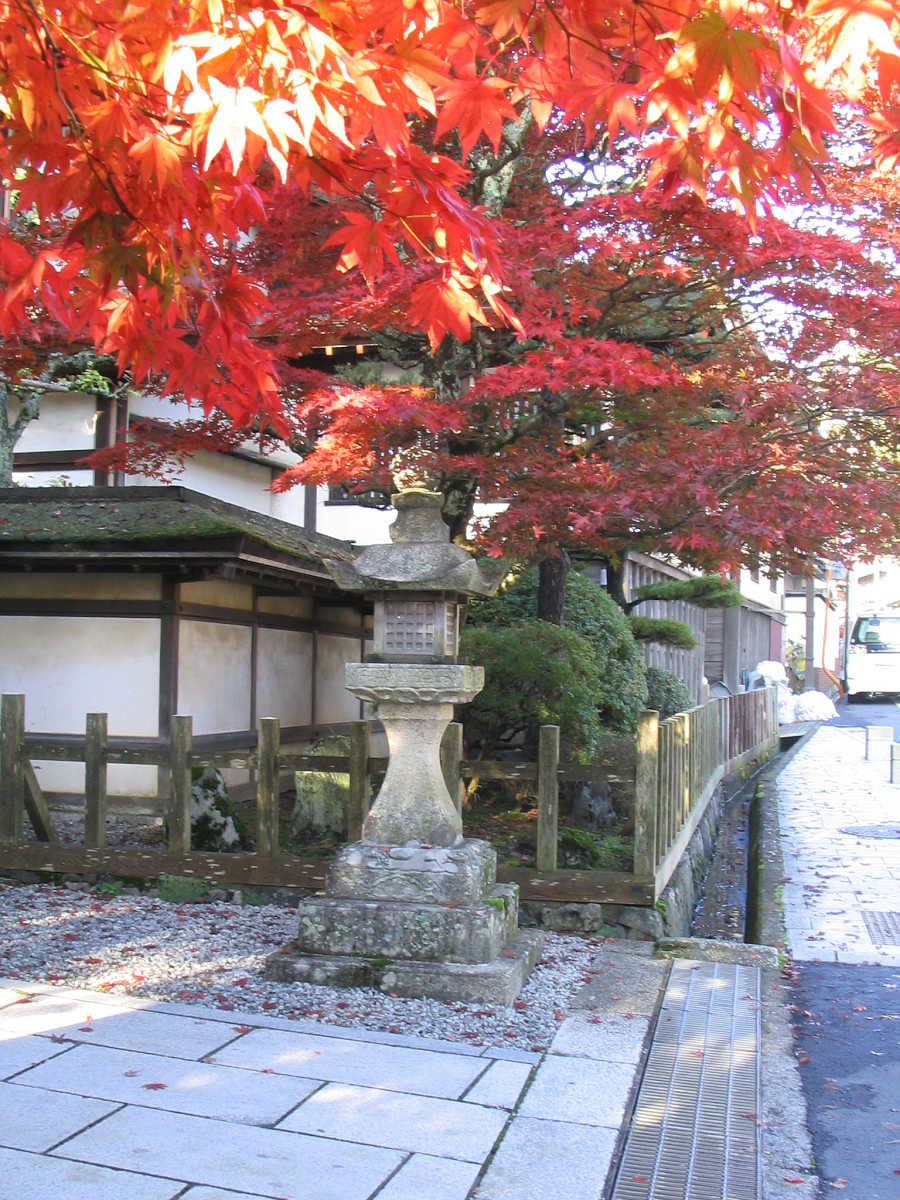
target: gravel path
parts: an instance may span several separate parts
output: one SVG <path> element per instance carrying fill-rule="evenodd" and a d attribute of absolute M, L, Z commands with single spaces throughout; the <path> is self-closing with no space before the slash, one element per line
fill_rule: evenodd
<path fill-rule="evenodd" d="M 337 989 L 309 984 L 267 982 L 262 975 L 266 956 L 296 935 L 294 905 L 240 905 L 223 902 L 171 904 L 149 895 L 111 895 L 48 885 L 23 885 L 0 880 L 0 975 L 12 978 L 281 1017 L 462 1042 L 475 1046 L 502 1045 L 537 1051 L 545 1051 L 578 990 L 600 972 L 604 939 L 546 933 L 545 953 L 513 1007 L 393 998 L 371 989 Z"/>

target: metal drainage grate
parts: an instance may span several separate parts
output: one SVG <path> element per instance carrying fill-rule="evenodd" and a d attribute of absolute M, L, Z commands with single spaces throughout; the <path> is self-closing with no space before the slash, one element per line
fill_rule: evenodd
<path fill-rule="evenodd" d="M 860 910 L 869 938 L 876 947 L 900 946 L 900 913 L 885 911 Z"/>
<path fill-rule="evenodd" d="M 611 1200 L 759 1200 L 760 973 L 756 967 L 675 960 L 662 1006 Z"/>

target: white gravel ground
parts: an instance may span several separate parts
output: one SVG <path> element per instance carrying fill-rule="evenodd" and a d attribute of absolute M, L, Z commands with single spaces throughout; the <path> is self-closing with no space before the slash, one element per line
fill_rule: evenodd
<path fill-rule="evenodd" d="M 338 989 L 301 983 L 275 983 L 263 979 L 264 959 L 296 934 L 294 905 L 241 905 L 223 902 L 171 904 L 149 895 L 111 895 L 48 885 L 23 885 L 0 880 L 0 975 L 12 978 L 281 1017 L 483 1045 L 501 1045 L 539 1051 L 546 1050 L 577 991 L 596 974 L 602 938 L 546 934 L 545 953 L 513 1007 L 395 998 L 370 989 Z"/>

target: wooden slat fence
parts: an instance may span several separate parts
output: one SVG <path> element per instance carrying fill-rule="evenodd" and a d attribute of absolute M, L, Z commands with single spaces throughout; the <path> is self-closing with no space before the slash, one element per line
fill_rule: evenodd
<path fill-rule="evenodd" d="M 255 747 L 214 750 L 194 743 L 190 716 L 173 716 L 169 741 L 109 737 L 106 714 L 88 714 L 84 737 L 25 733 L 25 697 L 5 694 L 0 702 L 0 868 L 78 874 L 106 874 L 142 878 L 171 874 L 201 877 L 217 884 L 322 888 L 325 864 L 286 853 L 280 848 L 279 799 L 281 774 L 305 771 L 341 771 L 350 775 L 349 840 L 358 840 L 369 801 L 371 777 L 386 770 L 386 759 L 371 756 L 368 722 L 351 725 L 349 755 L 322 756 L 281 751 L 279 722 L 271 717 L 259 720 Z M 558 870 L 559 782 L 608 779 L 604 764 L 583 765 L 559 761 L 559 728 L 545 725 L 540 731 L 538 762 L 463 761 L 461 726 L 450 725 L 441 752 L 449 792 L 460 807 L 463 779 L 536 780 L 538 801 L 536 868 L 500 868 L 500 879 L 518 883 L 524 898 L 652 904 L 663 889 L 723 774 L 747 758 L 767 752 L 778 739 L 774 688 L 714 701 L 661 722 L 655 713 L 642 713 L 637 734 L 633 785 L 635 801 L 634 862 L 632 872 Z M 190 850 L 191 768 L 205 766 L 256 772 L 256 849 L 251 852 L 208 854 Z M 112 763 L 165 766 L 169 770 L 170 796 L 166 803 L 167 845 L 165 849 L 112 848 L 105 845 L 107 802 L 106 769 Z M 52 760 L 85 763 L 84 845 L 60 845 L 31 762 Z M 28 813 L 36 841 L 24 840 L 24 812 Z"/>

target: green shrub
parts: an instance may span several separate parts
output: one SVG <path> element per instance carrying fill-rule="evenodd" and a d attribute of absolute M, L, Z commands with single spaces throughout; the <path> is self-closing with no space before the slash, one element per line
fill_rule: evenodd
<path fill-rule="evenodd" d="M 596 675 L 597 708 L 600 724 L 627 733 L 635 728 L 638 714 L 646 703 L 645 667 L 641 651 L 631 632 L 627 617 L 604 590 L 581 574 L 571 571 L 566 583 L 565 628 L 585 638 L 591 647 Z M 506 627 L 525 620 L 534 620 L 537 607 L 538 573 L 536 568 L 529 568 L 497 597 L 472 603 L 467 629 L 481 626 Z M 482 661 L 474 654 L 470 654 L 471 662 Z"/>
<path fill-rule="evenodd" d="M 209 891 L 209 886 L 204 880 L 194 877 L 163 874 L 159 879 L 158 891 L 160 899 L 166 902 L 178 904 L 188 902 L 198 902 L 206 899 Z"/>
<path fill-rule="evenodd" d="M 665 669 L 657 667 L 648 667 L 646 671 L 648 691 L 647 708 L 658 711 L 662 719 L 687 710 L 694 706 L 693 698 L 683 681 L 675 674 Z"/>
<path fill-rule="evenodd" d="M 567 755 L 587 760 L 592 754 L 600 734 L 599 707 L 602 689 L 601 668 L 588 641 L 573 631 L 543 622 L 523 621 L 507 626 L 467 627 L 460 644 L 463 658 L 485 667 L 485 688 L 461 711 L 465 740 L 470 747 L 478 746 L 488 753 L 521 737 L 527 755 L 535 755 L 540 724 L 558 724 Z"/>
<path fill-rule="evenodd" d="M 652 618 L 632 615 L 628 617 L 630 627 L 634 637 L 639 640 L 655 642 L 687 650 L 696 648 L 696 641 L 690 628 L 686 623 L 670 618 Z"/>

